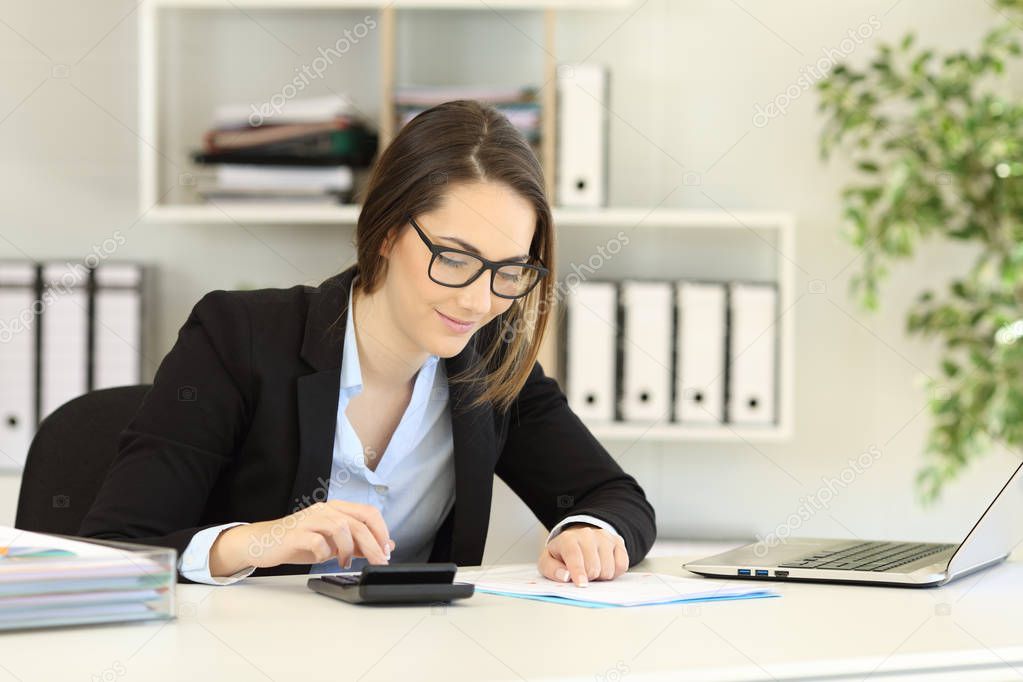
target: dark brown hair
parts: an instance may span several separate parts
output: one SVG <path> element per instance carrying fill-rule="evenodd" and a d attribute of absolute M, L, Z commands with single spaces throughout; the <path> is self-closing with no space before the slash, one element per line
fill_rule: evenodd
<path fill-rule="evenodd" d="M 492 403 L 499 412 L 507 409 L 517 397 L 535 363 L 550 314 L 554 290 L 555 243 L 551 211 L 544 187 L 543 171 L 529 143 L 499 110 L 473 100 L 454 100 L 424 110 L 403 127 L 375 162 L 364 195 L 356 232 L 357 290 L 370 294 L 382 286 L 388 260 L 379 254 L 384 242 L 409 227 L 406 218 L 439 208 L 447 191 L 456 184 L 486 181 L 504 183 L 534 206 L 535 228 L 529 251 L 531 259 L 538 259 L 552 271 L 527 295 L 514 301 L 508 310 L 477 332 L 471 343 L 482 342 L 481 363 L 449 378 L 449 383 L 479 383 L 483 388 L 469 406 Z"/>

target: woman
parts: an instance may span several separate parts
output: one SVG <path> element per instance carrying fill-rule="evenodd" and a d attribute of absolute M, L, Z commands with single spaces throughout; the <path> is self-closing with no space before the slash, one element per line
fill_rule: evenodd
<path fill-rule="evenodd" d="M 480 565 L 488 527 L 493 475 L 499 475 L 551 531 L 537 564 L 544 577 L 585 586 L 589 580 L 612 580 L 643 559 L 655 539 L 655 513 L 635 479 L 625 473 L 567 406 L 564 394 L 535 360 L 553 297 L 554 232 L 541 169 L 527 142 L 498 111 L 473 101 L 459 100 L 435 106 L 408 123 L 381 155 L 370 177 L 357 227 L 357 264 L 317 286 L 209 293 L 198 302 L 157 371 L 152 389 L 119 440 L 119 452 L 79 534 L 176 548 L 182 581 L 225 585 L 251 575 L 328 572 L 396 561 L 449 561 L 461 565 Z"/>

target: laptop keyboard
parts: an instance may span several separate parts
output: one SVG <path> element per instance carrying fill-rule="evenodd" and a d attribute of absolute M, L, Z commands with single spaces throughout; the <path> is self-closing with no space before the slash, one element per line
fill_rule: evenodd
<path fill-rule="evenodd" d="M 824 551 L 809 555 L 788 563 L 778 565 L 782 568 L 808 568 L 877 571 L 886 571 L 951 548 L 956 548 L 954 544 L 880 542 L 879 542 L 875 541 L 861 543 L 836 550 Z"/>

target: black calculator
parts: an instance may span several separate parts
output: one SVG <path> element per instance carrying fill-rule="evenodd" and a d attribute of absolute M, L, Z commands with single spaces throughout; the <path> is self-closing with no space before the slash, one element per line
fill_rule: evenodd
<path fill-rule="evenodd" d="M 407 604 L 447 602 L 472 596 L 474 592 L 474 584 L 454 581 L 458 566 L 453 563 L 399 563 L 383 565 L 368 564 L 358 573 L 331 575 L 308 579 L 307 585 L 310 589 L 330 597 L 357 604 Z"/>

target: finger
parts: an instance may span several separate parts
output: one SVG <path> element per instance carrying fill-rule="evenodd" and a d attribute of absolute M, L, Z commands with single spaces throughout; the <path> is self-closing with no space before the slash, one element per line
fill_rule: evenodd
<path fill-rule="evenodd" d="M 598 549 L 597 531 L 593 529 L 586 529 L 579 537 L 579 542 L 582 549 L 586 570 L 586 574 L 589 579 L 595 579 L 599 577 L 601 570 L 601 561 Z"/>
<path fill-rule="evenodd" d="M 551 553 L 550 544 L 542 552 L 538 564 L 538 570 L 543 576 L 558 582 L 567 582 L 570 578 L 570 572 L 563 562 Z"/>
<path fill-rule="evenodd" d="M 390 543 L 392 540 L 386 524 L 379 509 L 369 504 L 360 506 L 358 511 L 363 513 L 359 517 L 369 528 L 378 542 L 383 553 L 387 554 L 391 551 Z"/>
<path fill-rule="evenodd" d="M 368 559 L 371 564 L 388 564 L 387 556 L 378 543 L 377 539 L 368 527 L 362 522 L 356 519 L 349 520 L 349 527 L 360 554 Z"/>
<path fill-rule="evenodd" d="M 334 555 L 335 549 L 331 544 L 326 535 L 315 530 L 309 530 L 300 532 L 296 538 L 296 548 L 307 553 L 311 560 L 302 561 L 301 563 L 320 563 L 327 560 Z"/>
<path fill-rule="evenodd" d="M 342 568 L 349 568 L 348 563 L 354 555 L 355 546 L 351 531 L 346 522 L 342 521 L 334 526 L 331 535 L 333 543 L 336 549 L 335 557 L 337 557 L 339 564 Z"/>
<path fill-rule="evenodd" d="M 341 562 L 341 554 L 345 546 L 345 540 L 343 535 L 339 536 L 338 531 L 342 526 L 347 530 L 347 525 L 343 520 L 339 522 L 341 525 L 326 516 L 321 516 L 310 519 L 302 526 L 301 530 L 320 534 L 327 542 L 331 551 L 331 556 L 326 559 L 317 559 L 317 564 L 321 561 L 325 561 L 332 557 L 338 557 Z"/>
<path fill-rule="evenodd" d="M 329 528 L 332 532 L 334 528 L 346 525 L 350 517 L 343 513 L 332 508 L 332 507 L 324 505 L 319 509 L 317 514 L 309 516 L 302 524 L 306 527 Z"/>
<path fill-rule="evenodd" d="M 573 582 L 580 587 L 588 585 L 588 579 L 585 567 L 585 562 L 583 552 L 578 541 L 573 537 L 565 537 L 558 546 L 561 553 L 561 558 L 570 573 Z"/>
<path fill-rule="evenodd" d="M 600 565 L 600 570 L 597 579 L 602 580 L 609 580 L 615 577 L 614 542 L 612 542 L 613 538 L 608 538 L 606 532 L 601 532 L 597 542 Z"/>
<path fill-rule="evenodd" d="M 615 577 L 623 574 L 627 572 L 629 567 L 629 556 L 623 539 L 618 538 L 614 548 L 615 566 Z"/>
<path fill-rule="evenodd" d="M 332 500 L 327 503 L 339 503 L 339 505 L 331 505 L 344 513 L 357 519 L 367 526 L 371 533 L 375 537 L 382 554 L 386 554 L 394 548 L 389 546 L 390 537 L 386 524 L 379 510 L 371 505 L 352 503 L 346 504 L 337 500 Z"/>

